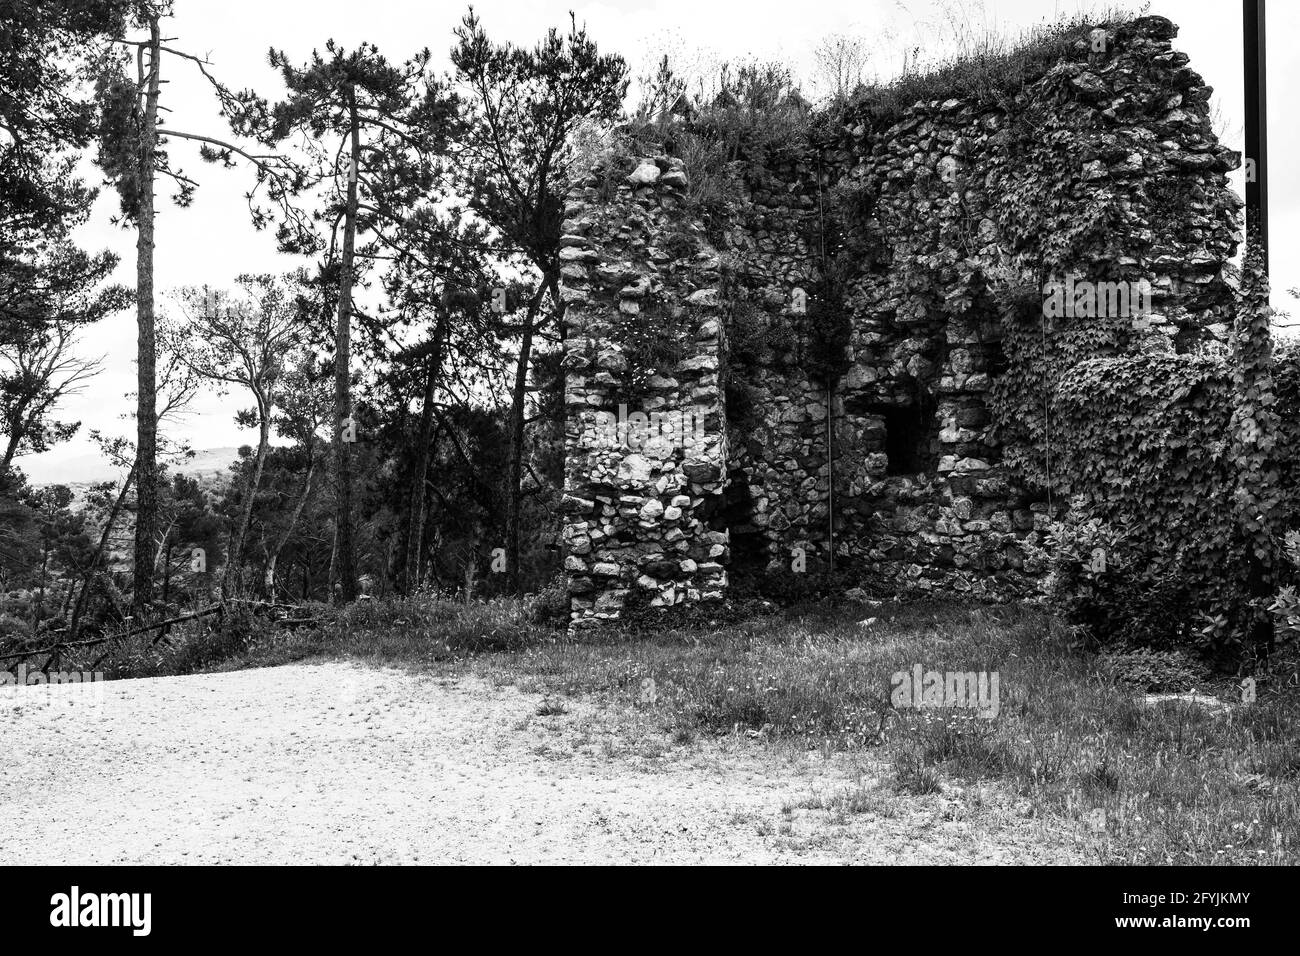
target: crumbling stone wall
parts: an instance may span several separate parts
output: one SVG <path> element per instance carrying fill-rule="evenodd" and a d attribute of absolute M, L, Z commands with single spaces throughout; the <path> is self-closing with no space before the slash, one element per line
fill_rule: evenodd
<path fill-rule="evenodd" d="M 660 605 L 720 597 L 726 585 L 727 535 L 707 528 L 707 514 L 722 492 L 727 450 L 720 389 L 723 337 L 717 290 L 719 259 L 703 240 L 699 226 L 682 215 L 682 160 L 659 156 L 641 163 L 623 182 L 611 183 L 597 170 L 567 207 L 561 256 L 566 318 L 566 455 L 563 539 L 574 623 L 582 625 L 617 616 L 633 587 L 645 592 L 650 603 Z M 653 335 L 672 332 L 682 340 L 684 355 L 669 369 L 648 368 L 617 332 L 621 316 L 632 316 Z M 651 422 L 662 426 L 647 435 Z"/>
<path fill-rule="evenodd" d="M 614 184 L 594 173 L 569 213 L 565 286 L 569 307 L 568 562 L 575 620 L 615 615 L 632 589 L 643 588 L 660 603 L 715 595 L 726 585 L 725 566 L 811 572 L 829 565 L 833 521 L 834 562 L 884 586 L 1003 599 L 1031 593 L 1042 570 L 1034 557 L 1045 527 L 1061 504 L 1004 462 L 1006 423 L 997 421 L 990 395 L 1005 367 L 1006 302 L 1027 288 L 1041 292 L 1053 243 L 1073 242 L 1080 251 L 1069 260 L 1079 275 L 1150 281 L 1154 308 L 1149 327 L 1134 333 L 1130 348 L 1184 348 L 1223 316 L 1230 298 L 1222 268 L 1236 251 L 1239 201 L 1226 187 L 1226 175 L 1241 159 L 1216 141 L 1207 116 L 1209 90 L 1170 43 L 1177 30 L 1167 19 L 1150 17 L 1081 37 L 1072 50 L 1017 90 L 926 101 L 882 118 L 865 104 L 813 138 L 800 161 L 747 169 L 729 220 L 710 243 L 698 214 L 684 201 L 682 161 L 662 155 L 638 162 Z M 670 407 L 705 401 L 709 442 L 694 454 L 652 458 L 593 442 L 588 416 L 619 401 L 622 350 L 608 317 L 636 302 L 643 287 L 667 307 L 692 313 L 689 356 L 656 382 L 648 401 Z M 826 380 L 809 370 L 816 312 L 804 304 L 832 259 L 849 265 L 843 293 L 850 320 L 846 368 Z M 1067 228 L 1040 236 L 1025 227 L 1047 206 Z M 1044 145 L 1026 151 L 1026 132 Z"/>

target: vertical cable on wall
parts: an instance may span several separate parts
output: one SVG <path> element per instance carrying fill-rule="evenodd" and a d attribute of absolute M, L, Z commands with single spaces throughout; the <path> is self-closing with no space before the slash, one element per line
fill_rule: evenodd
<path fill-rule="evenodd" d="M 828 373 L 826 377 L 826 433 L 828 480 L 828 554 L 829 568 L 833 572 L 835 568 L 834 504 L 834 459 L 833 436 L 833 388 L 834 384 L 832 376 Z M 819 225 L 819 250 L 823 292 L 826 288 L 826 259 L 823 190 L 822 151 L 819 147 L 817 158 L 817 190 Z"/>

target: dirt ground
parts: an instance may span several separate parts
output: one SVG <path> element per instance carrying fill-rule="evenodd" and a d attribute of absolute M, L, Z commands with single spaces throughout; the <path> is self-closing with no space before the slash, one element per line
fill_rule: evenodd
<path fill-rule="evenodd" d="M 876 756 L 795 751 L 744 737 L 672 742 L 634 712 L 613 713 L 592 702 L 565 700 L 560 708 L 546 708 L 541 697 L 471 676 L 448 679 L 334 661 L 205 675 L 109 682 L 89 694 L 71 687 L 0 688 L 0 731 L 7 746 L 0 768 L 0 864 L 794 863 L 971 864 L 1083 862 L 1074 836 L 1027 817 L 1028 805 L 996 790 L 957 789 L 922 797 L 894 793 Z"/>

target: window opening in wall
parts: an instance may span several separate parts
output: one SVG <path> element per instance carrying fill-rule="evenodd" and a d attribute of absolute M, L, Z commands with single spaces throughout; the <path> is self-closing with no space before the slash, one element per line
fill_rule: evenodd
<path fill-rule="evenodd" d="M 930 472 L 937 468 L 938 458 L 937 450 L 938 438 L 937 406 L 932 396 L 922 392 L 913 402 L 903 405 L 878 406 L 871 411 L 882 418 L 885 429 L 885 452 L 888 460 L 887 475 L 912 475 Z"/>

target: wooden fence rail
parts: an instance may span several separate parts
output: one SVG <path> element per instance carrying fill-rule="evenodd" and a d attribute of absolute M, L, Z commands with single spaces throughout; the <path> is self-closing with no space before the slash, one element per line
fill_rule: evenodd
<path fill-rule="evenodd" d="M 320 623 L 323 618 L 311 617 L 289 617 L 288 612 L 301 609 L 296 605 L 232 598 L 224 602 L 196 611 L 132 629 L 122 634 L 113 634 L 91 639 L 60 642 L 44 647 L 0 654 L 0 662 L 20 659 L 42 655 L 51 655 L 46 665 L 55 660 L 54 656 L 66 649 L 95 646 L 116 641 L 157 630 L 163 630 L 151 643 L 156 644 L 166 635 L 166 627 L 214 614 L 224 616 L 228 606 L 233 604 L 248 605 L 254 614 L 285 612 L 284 616 L 272 619 L 272 623 L 280 626 L 293 627 Z M 92 666 L 97 666 L 111 651 L 111 647 Z"/>
<path fill-rule="evenodd" d="M 45 654 L 53 654 L 66 649 L 78 647 L 94 646 L 116 640 L 121 640 L 179 623 L 213 614 L 224 614 L 225 609 L 224 605 L 218 604 L 192 613 L 179 616 L 130 630 L 123 634 L 109 635 L 94 639 L 56 643 L 47 647 L 14 652 L 0 655 L 0 662 Z"/>

